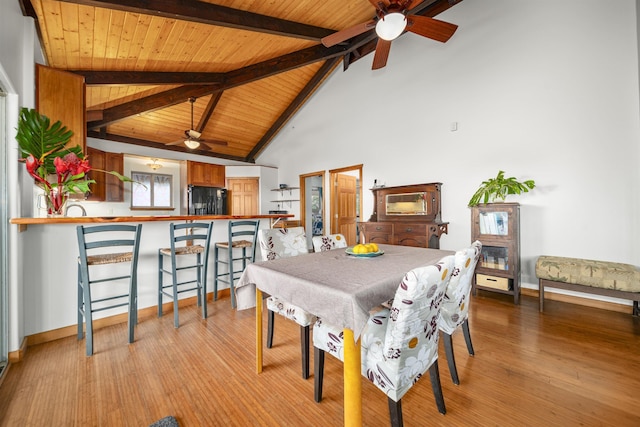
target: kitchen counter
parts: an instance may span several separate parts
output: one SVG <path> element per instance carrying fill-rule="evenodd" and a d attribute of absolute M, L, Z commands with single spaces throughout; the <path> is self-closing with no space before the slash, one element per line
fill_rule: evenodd
<path fill-rule="evenodd" d="M 270 219 L 272 228 L 279 220 L 282 220 L 293 217 L 293 214 L 270 214 L 266 215 L 252 215 L 248 216 L 232 215 L 155 215 L 149 216 L 89 216 L 67 217 L 29 217 L 11 218 L 9 223 L 18 225 L 20 232 L 25 231 L 28 225 L 69 224 L 92 223 L 136 223 L 166 221 L 204 221 L 227 220 L 256 219 Z"/>
<path fill-rule="evenodd" d="M 247 216 L 231 215 L 179 215 L 135 216 L 89 216 L 67 217 L 28 217 L 12 218 L 9 223 L 20 225 L 46 224 L 95 223 L 134 222 L 173 221 L 180 221 L 184 220 L 189 221 L 235 220 L 244 219 L 270 219 L 274 220 L 294 217 L 294 214 L 270 214 L 268 215 L 251 215 Z"/>
<path fill-rule="evenodd" d="M 236 219 L 260 219 L 260 229 L 271 228 L 276 220 L 289 218 L 294 215 L 271 215 L 240 216 L 212 215 L 204 216 L 136 216 L 33 218 L 14 218 L 9 221 L 17 225 L 22 232 L 19 262 L 25 266 L 21 284 L 24 302 L 24 335 L 28 336 L 74 325 L 77 320 L 77 266 L 78 248 L 76 228 L 80 224 L 123 223 L 143 223 L 138 264 L 138 298 L 139 310 L 149 307 L 157 306 L 158 290 L 158 249 L 170 246 L 169 223 L 181 221 L 210 221 L 214 223 L 207 279 L 207 292 L 212 292 L 214 281 L 213 248 L 214 242 L 228 241 L 228 221 Z M 94 314 L 94 319 L 126 312 L 126 306 Z M 123 275 L 128 274 L 128 263 L 108 266 Z M 217 304 L 222 308 L 231 309 L 228 299 Z M 180 299 L 194 296 L 193 291 L 180 294 Z M 104 350 L 104 341 L 98 339 L 99 346 Z M 256 256 L 259 261 L 262 257 L 258 249 Z M 225 285 L 220 290 L 229 287 Z"/>

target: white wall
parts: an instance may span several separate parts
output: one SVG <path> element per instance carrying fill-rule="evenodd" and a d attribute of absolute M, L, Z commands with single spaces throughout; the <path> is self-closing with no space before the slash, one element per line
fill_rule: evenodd
<path fill-rule="evenodd" d="M 640 264 L 640 232 L 637 224 L 640 189 L 639 173 L 638 40 L 636 29 L 636 1 L 620 0 L 614 5 L 594 0 L 541 1 L 533 2 L 506 0 L 465 0 L 438 17 L 460 26 L 448 44 L 441 44 L 410 33 L 393 42 L 387 68 L 371 72 L 372 54 L 354 64 L 345 73 L 340 66 L 262 154 L 258 162 L 278 166 L 282 182 L 294 182 L 300 174 L 363 163 L 363 188 L 372 187 L 374 179 L 389 186 L 442 181 L 442 218 L 449 223 L 449 234 L 441 237 L 441 248 L 456 249 L 470 243 L 470 213 L 466 203 L 482 181 L 505 169 L 508 176 L 536 180 L 537 188 L 530 194 L 506 200 L 521 203 L 522 278 L 526 286 L 537 287 L 534 266 L 537 256 L 544 254 L 598 259 Z M 364 190 L 364 219 L 371 214 L 372 194 Z M 450 131 L 451 123 L 456 122 L 459 130 Z"/>
<path fill-rule="evenodd" d="M 34 61 L 36 45 L 33 19 L 23 17 L 18 2 L 13 0 L 0 0 L 0 74 L 1 83 L 8 92 L 7 109 L 9 136 L 15 135 L 18 119 L 18 111 L 20 106 L 33 107 L 35 98 L 34 89 Z M 26 268 L 33 268 L 29 264 L 29 260 L 21 256 L 23 248 L 23 239 L 16 226 L 9 226 L 9 254 L 0 254 L 8 257 L 9 273 L 8 294 L 9 351 L 17 351 L 24 336 L 24 312 L 23 308 L 24 292 L 21 272 Z M 17 142 L 11 137 L 7 148 L 8 158 L 8 175 L 17 190 L 9 192 L 8 205 L 1 208 L 7 209 L 10 217 L 20 216 L 24 204 L 30 209 L 30 197 L 24 197 L 31 192 L 26 190 L 22 184 L 27 177 L 23 167 L 19 167 L 18 162 Z"/>

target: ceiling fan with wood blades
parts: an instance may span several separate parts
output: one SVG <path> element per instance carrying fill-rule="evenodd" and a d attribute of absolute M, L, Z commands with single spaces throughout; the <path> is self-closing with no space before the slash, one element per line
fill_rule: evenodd
<path fill-rule="evenodd" d="M 375 28 L 378 37 L 372 69 L 380 69 L 386 65 L 392 41 L 401 35 L 405 30 L 443 43 L 449 40 L 457 29 L 457 25 L 449 23 L 429 17 L 412 14 L 412 10 L 423 2 L 423 0 L 386 0 L 382 1 L 368 0 L 376 9 L 376 16 L 370 20 L 339 31 L 323 38 L 322 43 L 327 47 L 331 47 Z"/>
<path fill-rule="evenodd" d="M 191 128 L 184 131 L 185 137 L 187 139 L 182 139 L 166 144 L 169 145 L 178 145 L 183 144 L 188 148 L 193 150 L 198 148 L 201 149 L 210 150 L 212 145 L 218 145 L 225 146 L 229 144 L 225 141 L 219 140 L 210 140 L 201 139 L 202 131 L 203 126 L 199 126 L 200 130 L 194 127 L 194 104 L 196 100 L 196 97 L 192 97 L 188 99 L 191 104 Z"/>

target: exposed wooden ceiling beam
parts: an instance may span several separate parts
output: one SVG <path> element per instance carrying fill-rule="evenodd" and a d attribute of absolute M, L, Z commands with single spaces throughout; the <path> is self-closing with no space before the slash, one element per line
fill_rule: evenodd
<path fill-rule="evenodd" d="M 98 85 L 116 85 L 177 84 L 187 85 L 191 84 L 195 85 L 210 84 L 221 84 L 224 80 L 224 73 L 200 72 L 155 72 L 133 71 L 105 71 L 83 70 L 66 70 L 85 77 L 85 82 L 87 86 Z"/>
<path fill-rule="evenodd" d="M 195 130 L 198 132 L 202 133 L 204 130 L 223 93 L 223 90 L 213 94 L 210 99 L 203 113 Z"/>
<path fill-rule="evenodd" d="M 155 0 L 60 0 L 64 2 L 149 15 L 213 25 L 266 33 L 282 36 L 318 41 L 324 37 L 334 32 L 333 30 L 276 18 L 199 1 L 189 0 L 177 1 Z"/>
<path fill-rule="evenodd" d="M 187 85 L 176 88 L 105 109 L 102 120 L 89 122 L 88 129 L 94 129 L 105 126 L 134 115 L 185 102 L 191 96 L 199 97 L 242 85 L 320 61 L 343 56 L 348 47 L 342 46 L 334 46 L 328 49 L 322 45 L 318 45 L 268 60 L 226 73 L 222 85 Z"/>
<path fill-rule="evenodd" d="M 335 67 L 341 59 L 340 57 L 335 57 L 326 61 L 282 114 L 278 118 L 246 157 L 245 162 L 255 163 L 257 155 L 269 144 L 272 139 L 282 127 L 301 106 L 305 101 L 317 88 L 324 79 Z"/>
<path fill-rule="evenodd" d="M 87 137 L 97 138 L 117 142 L 147 147 L 180 152 L 184 152 L 217 158 L 221 158 L 226 159 L 244 162 L 248 162 L 246 159 L 238 156 L 232 156 L 214 152 L 213 149 L 209 150 L 200 149 L 192 150 L 180 145 L 168 145 L 161 143 L 140 139 L 102 132 L 94 131 L 88 131 Z"/>
<path fill-rule="evenodd" d="M 134 115 L 152 111 L 185 102 L 191 97 L 199 97 L 211 94 L 220 88 L 216 85 L 186 85 L 166 91 L 108 108 L 103 110 L 103 116 L 102 120 L 88 122 L 87 129 L 94 129 L 103 127 Z"/>

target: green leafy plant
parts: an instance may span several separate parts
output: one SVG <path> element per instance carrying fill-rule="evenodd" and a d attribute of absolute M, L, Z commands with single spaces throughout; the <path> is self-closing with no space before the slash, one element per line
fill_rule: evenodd
<path fill-rule="evenodd" d="M 535 182 L 532 180 L 528 180 L 521 182 L 517 181 L 515 177 L 504 178 L 504 171 L 499 171 L 498 175 L 495 177 L 482 182 L 479 188 L 470 199 L 468 206 L 475 206 L 481 203 L 487 203 L 499 201 L 505 201 L 508 194 L 519 194 L 527 192 L 535 187 Z"/>
<path fill-rule="evenodd" d="M 45 169 L 41 172 L 48 174 L 55 174 L 56 172 L 53 162 L 56 157 L 63 157 L 73 151 L 80 159 L 84 158 L 80 145 L 70 148 L 64 148 L 74 133 L 70 130 L 59 121 L 51 125 L 49 118 L 33 109 L 22 108 L 20 112 L 16 138 L 18 142 L 21 158 L 25 159 L 31 155 L 42 164 Z"/>

